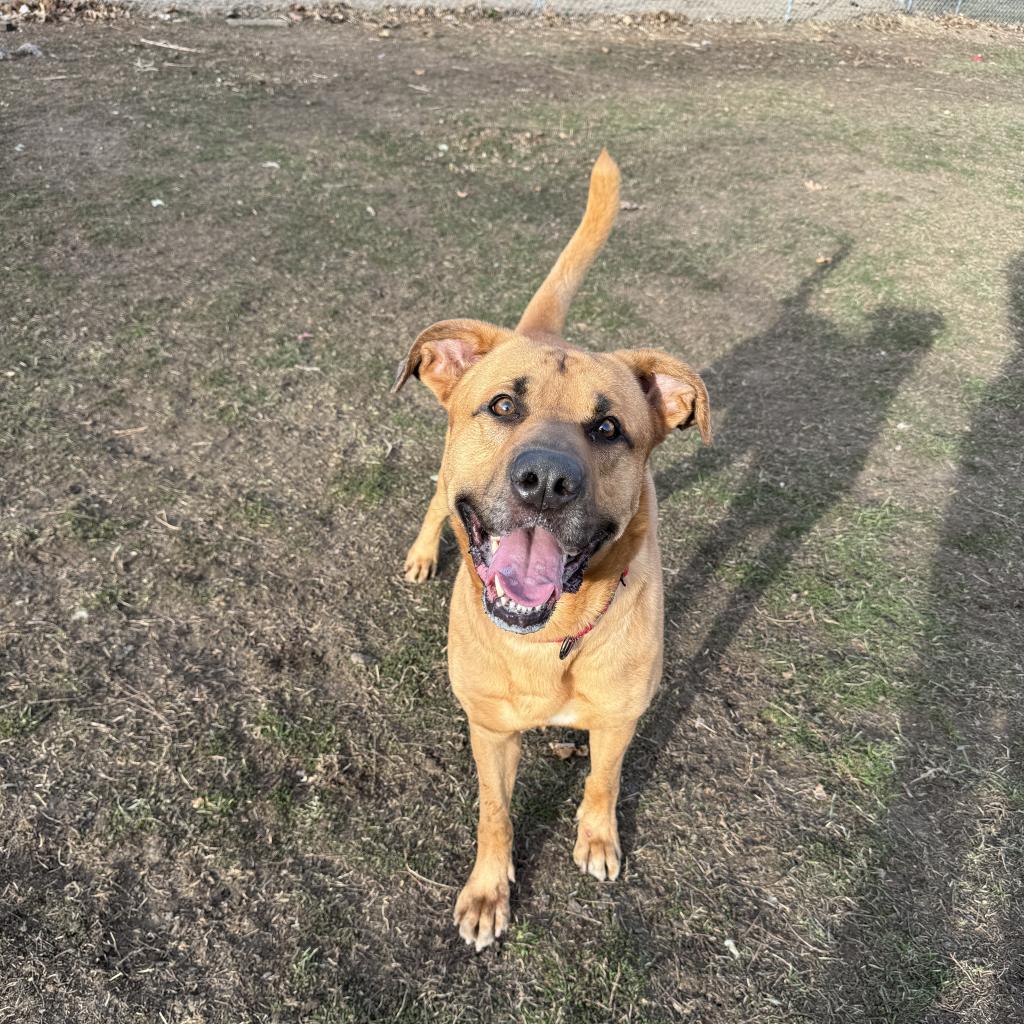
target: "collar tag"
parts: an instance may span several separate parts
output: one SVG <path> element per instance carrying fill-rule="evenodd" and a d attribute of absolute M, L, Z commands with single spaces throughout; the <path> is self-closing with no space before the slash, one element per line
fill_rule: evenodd
<path fill-rule="evenodd" d="M 577 634 L 562 638 L 559 655 L 559 660 L 563 660 L 569 656 L 584 637 L 594 629 L 600 619 L 612 604 L 618 588 L 616 586 L 608 603 L 595 620 Z M 619 585 L 626 587 L 626 578 L 629 572 L 628 565 L 620 576 Z"/>

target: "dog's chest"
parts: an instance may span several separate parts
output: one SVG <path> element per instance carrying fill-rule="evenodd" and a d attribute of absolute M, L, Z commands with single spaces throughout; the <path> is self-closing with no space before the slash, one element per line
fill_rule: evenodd
<path fill-rule="evenodd" d="M 527 683 L 522 678 L 512 681 L 504 702 L 508 724 L 517 731 L 549 727 L 569 727 L 586 728 L 586 700 L 582 699 L 575 687 L 564 678 L 541 681 L 536 678 Z"/>
<path fill-rule="evenodd" d="M 541 724 L 548 726 L 573 727 L 578 724 L 580 709 L 576 701 L 571 698 L 553 712 L 545 723 Z"/>
<path fill-rule="evenodd" d="M 506 726 L 518 731 L 554 726 L 563 727 L 586 727 L 581 724 L 582 710 L 580 703 L 571 690 L 566 689 L 559 693 L 549 692 L 545 694 L 535 692 L 527 694 L 522 692 L 509 694 L 510 698 L 504 704 Z"/>
<path fill-rule="evenodd" d="M 520 657 L 516 663 L 508 665 L 500 701 L 505 727 L 515 731 L 549 727 L 573 728 L 588 730 L 608 719 L 618 719 L 631 714 L 631 707 L 647 688 L 634 685 L 623 685 L 622 670 L 614 660 L 614 652 L 603 646 L 599 649 L 579 651 L 569 662 L 559 660 L 548 651 L 546 659 L 539 656 L 526 661 Z"/>

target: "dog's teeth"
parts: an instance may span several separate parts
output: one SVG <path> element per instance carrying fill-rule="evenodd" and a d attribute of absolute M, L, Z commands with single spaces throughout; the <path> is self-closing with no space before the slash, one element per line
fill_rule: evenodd
<path fill-rule="evenodd" d="M 502 585 L 500 574 L 496 574 L 494 578 L 494 583 L 497 594 L 499 598 L 505 598 L 505 591 Z"/>
<path fill-rule="evenodd" d="M 494 537 L 490 537 L 490 550 L 492 554 L 498 549 L 499 545 L 499 540 Z"/>

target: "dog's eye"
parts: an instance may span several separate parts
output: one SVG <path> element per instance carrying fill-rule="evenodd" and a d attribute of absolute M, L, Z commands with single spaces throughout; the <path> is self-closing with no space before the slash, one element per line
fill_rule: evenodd
<path fill-rule="evenodd" d="M 492 414 L 498 417 L 506 417 L 514 415 L 517 410 L 516 401 L 507 395 L 499 395 L 490 402 L 489 410 Z"/>
<path fill-rule="evenodd" d="M 609 417 L 604 419 L 594 427 L 593 433 L 599 438 L 603 440 L 612 440 L 619 436 L 621 431 L 618 422 L 613 418 Z"/>

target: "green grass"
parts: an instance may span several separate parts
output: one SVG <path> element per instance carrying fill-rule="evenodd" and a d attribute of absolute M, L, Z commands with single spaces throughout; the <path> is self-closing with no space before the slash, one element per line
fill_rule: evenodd
<path fill-rule="evenodd" d="M 892 784 L 896 773 L 895 757 L 897 752 L 897 745 L 891 742 L 863 742 L 856 745 L 850 744 L 833 756 L 832 762 L 838 775 L 848 779 L 883 803 L 890 797 Z"/>
<path fill-rule="evenodd" d="M 823 529 L 816 530 L 799 562 L 767 591 L 766 598 L 775 620 L 799 621 L 800 643 L 773 643 L 769 657 L 775 665 L 788 665 L 786 691 L 790 703 L 775 702 L 762 710 L 763 719 L 775 728 L 780 743 L 807 756 L 825 776 L 856 787 L 883 805 L 889 798 L 900 750 L 892 719 L 914 699 L 911 666 L 918 639 L 925 624 L 925 595 L 913 577 L 913 563 L 903 562 L 906 538 L 928 528 L 926 520 L 889 500 L 880 504 L 843 507 Z M 861 723 L 884 729 L 883 738 L 865 739 Z"/>
<path fill-rule="evenodd" d="M 258 715 L 253 729 L 259 738 L 271 743 L 285 753 L 310 764 L 320 755 L 338 750 L 341 734 L 339 725 L 332 720 L 312 717 L 306 714 L 290 716 L 266 707 Z"/>
<path fill-rule="evenodd" d="M 872 970 L 869 984 L 874 991 L 865 992 L 865 1001 L 877 1015 L 874 1019 L 884 1020 L 888 1024 L 909 1024 L 922 1020 L 939 998 L 949 979 L 949 970 L 941 955 L 919 938 L 893 931 L 884 933 L 880 938 L 878 946 L 888 954 L 882 971 Z"/>
<path fill-rule="evenodd" d="M 835 25 L 828 30 L 708 27 L 709 52 L 684 45 L 691 30 L 402 19 L 388 38 L 358 19 L 264 35 L 180 21 L 167 39 L 196 48 L 187 67 L 135 67 L 139 25 L 118 20 L 98 32 L 39 25 L 54 75 L 14 75 L 5 101 L 46 125 L 45 151 L 14 160 L 0 202 L 8 240 L 0 386 L 2 465 L 0 667 L 5 893 L 15 941 L 0 944 L 5 1005 L 13 1019 L 43 1019 L 67 1004 L 83 1024 L 190 1016 L 341 1022 L 835 1021 L 921 1024 L 951 1013 L 984 1024 L 1023 1019 L 1010 938 L 1020 913 L 1019 455 L 1021 304 L 1008 271 L 1020 247 L 1019 100 L 1024 64 L 1013 42 L 963 26 L 945 34 Z M 457 558 L 446 543 L 439 580 L 414 588 L 400 574 L 440 460 L 445 412 L 416 384 L 387 398 L 395 363 L 428 322 L 462 314 L 512 324 L 580 218 L 590 159 L 605 143 L 622 163 L 627 210 L 578 299 L 568 337 L 586 348 L 657 344 L 704 370 L 711 390 L 718 442 L 706 451 L 691 434 L 668 439 L 655 456 L 668 617 L 663 687 L 627 756 L 620 810 L 625 870 L 613 886 L 579 875 L 570 857 L 588 761 L 549 757 L 560 730 L 527 736 L 516 793 L 512 929 L 499 948 L 476 956 L 450 928 L 451 906 L 472 865 L 478 800 L 464 717 L 445 677 L 446 624 Z M 37 148 L 23 116 L 10 131 Z"/>
<path fill-rule="evenodd" d="M 222 369 L 213 372 L 206 382 L 212 391 L 214 402 L 214 414 L 217 420 L 226 425 L 242 425 L 249 421 L 272 402 L 270 387 L 262 382 L 256 382 L 240 379 L 234 372 Z"/>
<path fill-rule="evenodd" d="M 0 712 L 0 740 L 20 739 L 29 736 L 39 728 L 48 716 L 38 707 L 26 706 L 10 711 Z"/>
<path fill-rule="evenodd" d="M 354 499 L 373 505 L 379 504 L 389 497 L 397 487 L 399 472 L 398 468 L 385 462 L 351 463 L 332 477 L 328 484 L 328 494 L 336 500 L 343 503 Z"/>
<path fill-rule="evenodd" d="M 279 513 L 275 501 L 267 495 L 249 494 L 242 498 L 237 509 L 237 516 L 242 523 L 250 528 L 259 529 L 268 529 L 274 526 L 277 521 Z"/>
<path fill-rule="evenodd" d="M 994 45 L 980 48 L 979 51 L 984 60 L 977 62 L 969 58 L 975 55 L 960 53 L 943 61 L 944 70 L 947 74 L 1002 77 L 1017 79 L 1024 74 L 1024 55 L 1019 48 Z"/>
<path fill-rule="evenodd" d="M 196 814 L 203 818 L 210 819 L 213 824 L 227 819 L 236 813 L 240 807 L 239 799 L 234 793 L 214 790 L 199 795 L 192 800 L 192 807 Z"/>
<path fill-rule="evenodd" d="M 99 543 L 116 539 L 126 527 L 125 521 L 115 515 L 106 503 L 99 498 L 83 497 L 74 501 L 64 513 L 63 520 L 71 534 L 78 540 L 89 543 Z"/>
<path fill-rule="evenodd" d="M 508 955 L 538 971 L 537 989 L 532 995 L 535 1008 L 525 1009 L 521 1019 L 532 1024 L 554 1024 L 565 1021 L 596 1022 L 619 1018 L 627 1014 L 632 1021 L 651 1022 L 670 1019 L 656 1007 L 644 1004 L 643 996 L 650 964 L 646 962 L 635 936 L 613 924 L 604 925 L 602 942 L 585 960 L 552 954 L 540 935 L 523 926 L 513 928 L 508 944 Z"/>
<path fill-rule="evenodd" d="M 443 671 L 445 650 L 447 641 L 443 619 L 436 615 L 426 619 L 419 620 L 414 631 L 401 631 L 399 639 L 382 652 L 376 671 L 382 681 L 389 686 L 395 686 L 402 692 L 417 696 L 435 699 L 439 696 L 436 689 L 439 670 Z"/>
<path fill-rule="evenodd" d="M 257 359 L 256 365 L 268 369 L 289 369 L 301 366 L 307 366 L 316 362 L 312 353 L 312 346 L 303 339 L 280 338 L 275 340 L 272 349 Z"/>
<path fill-rule="evenodd" d="M 159 832 L 162 826 L 161 816 L 165 811 L 160 805 L 158 796 L 154 793 L 144 797 L 136 797 L 125 802 L 116 801 L 109 826 L 115 835 L 129 841 L 135 841 L 138 836 Z"/>

